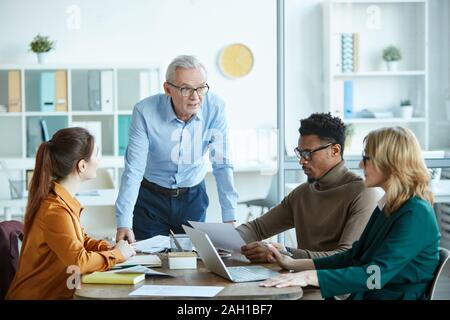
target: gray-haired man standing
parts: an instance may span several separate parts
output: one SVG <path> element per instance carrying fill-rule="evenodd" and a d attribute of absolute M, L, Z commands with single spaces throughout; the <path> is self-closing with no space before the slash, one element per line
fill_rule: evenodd
<path fill-rule="evenodd" d="M 164 87 L 165 94 L 158 94 L 147 98 L 137 103 L 133 110 L 132 121 L 129 132 L 129 141 L 125 156 L 125 168 L 116 205 L 117 231 L 116 240 L 127 239 L 131 242 L 148 238 L 161 234 L 168 235 L 171 228 L 175 233 L 183 233 L 181 226 L 189 220 L 204 221 L 209 201 L 206 193 L 204 180 L 207 170 L 207 165 L 204 161 L 204 155 L 208 150 L 218 188 L 219 199 L 222 210 L 222 218 L 224 222 L 234 222 L 238 195 L 234 187 L 232 166 L 229 152 L 228 131 L 224 102 L 217 96 L 209 92 L 206 68 L 194 56 L 179 56 L 172 61 L 168 67 Z"/>

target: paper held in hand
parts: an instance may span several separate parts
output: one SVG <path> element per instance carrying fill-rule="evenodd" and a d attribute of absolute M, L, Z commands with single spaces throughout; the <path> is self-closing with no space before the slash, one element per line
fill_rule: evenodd
<path fill-rule="evenodd" d="M 122 267 L 140 265 L 155 267 L 161 267 L 162 265 L 160 258 L 156 255 L 135 255 L 137 256 L 133 256 L 124 262 L 122 263 L 116 264 L 115 267 Z"/>
<path fill-rule="evenodd" d="M 195 229 L 202 231 L 208 235 L 213 244 L 216 248 L 234 252 L 240 253 L 241 247 L 246 244 L 240 235 L 237 231 L 231 224 L 227 223 L 205 223 L 192 221 L 188 221 L 192 226 Z"/>

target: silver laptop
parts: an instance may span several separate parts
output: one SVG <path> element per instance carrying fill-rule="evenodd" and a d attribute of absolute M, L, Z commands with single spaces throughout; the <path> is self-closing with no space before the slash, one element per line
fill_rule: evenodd
<path fill-rule="evenodd" d="M 279 275 L 279 273 L 261 266 L 246 266 L 226 267 L 207 234 L 199 230 L 183 225 L 183 229 L 189 236 L 198 253 L 206 266 L 210 271 L 233 282 L 241 282 L 260 281 Z"/>

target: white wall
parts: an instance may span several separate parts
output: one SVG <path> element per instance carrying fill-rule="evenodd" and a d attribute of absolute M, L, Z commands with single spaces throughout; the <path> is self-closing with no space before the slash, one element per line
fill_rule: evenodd
<path fill-rule="evenodd" d="M 286 0 L 285 7 L 285 26 L 286 34 L 285 38 L 286 44 L 285 56 L 286 62 L 285 78 L 286 88 L 285 134 L 286 138 L 286 147 L 288 154 L 293 154 L 293 148 L 297 146 L 299 120 L 308 117 L 312 112 L 323 112 L 323 66 L 322 5 L 323 0 L 304 0 L 300 1 L 292 0 Z"/>
<path fill-rule="evenodd" d="M 28 44 L 38 32 L 57 41 L 56 48 L 49 57 L 49 63 L 137 63 L 148 64 L 155 63 L 166 67 L 172 58 L 180 54 L 194 54 L 206 65 L 209 72 L 208 82 L 213 91 L 225 98 L 231 130 L 264 129 L 275 128 L 276 122 L 276 0 L 135 0 L 131 1 L 115 0 L 0 0 L 0 64 L 21 63 L 36 64 L 36 57 L 28 49 Z M 236 42 L 244 43 L 253 51 L 255 62 L 250 74 L 240 79 L 231 80 L 223 76 L 217 66 L 218 54 L 223 47 Z M 252 183 L 237 183 L 242 200 L 265 195 L 270 179 L 255 172 L 250 180 L 259 179 L 264 182 L 255 187 Z M 220 220 L 220 209 L 213 179 L 207 178 L 211 201 L 208 216 L 209 220 Z M 79 6 L 81 14 L 80 29 L 68 28 L 71 17 L 69 8 L 73 5 Z M 240 217 L 246 214 L 244 207 L 240 209 Z"/>
<path fill-rule="evenodd" d="M 39 32 L 57 41 L 56 50 L 51 54 L 50 62 L 61 63 L 103 63 L 114 62 L 137 63 L 161 63 L 165 68 L 172 58 L 180 54 L 194 54 L 203 61 L 209 71 L 209 82 L 213 90 L 225 98 L 231 125 L 238 128 L 255 127 L 274 127 L 276 123 L 276 0 L 168 0 L 135 0 L 131 1 L 115 0 L 0 0 L 0 63 L 35 63 L 36 58 L 28 49 L 29 41 Z M 230 80 L 221 75 L 217 67 L 217 57 L 220 50 L 227 45 L 236 42 L 244 43 L 253 51 L 255 59 L 254 68 L 250 74 L 242 79 Z M 77 5 L 81 10 L 80 30 L 71 30 L 66 26 L 71 16 L 65 11 L 72 5 Z"/>

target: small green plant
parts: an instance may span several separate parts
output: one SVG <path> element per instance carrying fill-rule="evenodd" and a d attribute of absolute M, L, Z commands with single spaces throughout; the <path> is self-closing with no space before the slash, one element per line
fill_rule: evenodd
<path fill-rule="evenodd" d="M 383 50 L 383 55 L 382 53 L 383 59 L 383 60 L 388 62 L 393 61 L 398 61 L 402 59 L 402 55 L 400 49 L 396 47 L 391 45 Z"/>
<path fill-rule="evenodd" d="M 401 100 L 400 105 L 401 107 L 405 107 L 410 106 L 412 105 L 410 100 L 408 99 L 404 99 L 406 100 Z"/>
<path fill-rule="evenodd" d="M 41 36 L 39 33 L 38 35 L 34 37 L 34 38 L 30 44 L 30 50 L 35 53 L 49 52 L 50 50 L 54 49 L 55 42 L 50 40 L 48 36 Z"/>

